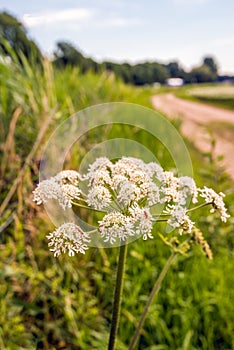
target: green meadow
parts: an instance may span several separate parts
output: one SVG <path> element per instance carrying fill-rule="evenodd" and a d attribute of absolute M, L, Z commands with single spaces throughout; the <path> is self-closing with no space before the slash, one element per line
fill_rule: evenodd
<path fill-rule="evenodd" d="M 186 85 L 177 91 L 176 92 L 177 96 L 186 99 L 196 102 L 201 102 L 213 106 L 230 110 L 234 110 L 234 86 L 229 84 L 219 84 L 215 83 L 211 84 L 203 83 L 205 84 L 193 85 Z"/>
<path fill-rule="evenodd" d="M 101 103 L 119 101 L 135 103 L 151 108 L 150 98 L 156 92 L 153 88 L 135 87 L 125 84 L 111 73 L 95 74 L 91 72 L 83 74 L 77 68 L 54 69 L 51 63 L 45 59 L 42 67 L 31 65 L 22 57 L 22 63 L 0 62 L 0 155 L 1 159 L 0 204 L 0 350 L 32 350 L 36 349 L 65 350 L 107 349 L 118 248 L 108 249 L 92 248 L 84 255 L 54 257 L 48 249 L 46 235 L 54 229 L 44 209 L 32 203 L 32 192 L 39 180 L 39 164 L 44 145 L 56 127 L 71 115 L 86 107 Z M 218 216 L 211 215 L 208 208 L 195 213 L 193 217 L 212 248 L 214 258 L 209 262 L 197 246 L 186 256 L 178 256 L 169 271 L 151 307 L 141 334 L 137 349 L 156 350 L 234 350 L 234 253 L 233 216 L 225 224 L 221 224 Z M 161 240 L 158 233 L 164 232 L 164 227 L 156 223 L 154 230 L 154 240 L 137 240 L 129 245 L 125 275 L 122 307 L 117 349 L 126 350 L 128 346 L 148 296 L 154 283 L 170 253 L 169 249 Z M 126 126 L 117 125 L 111 128 L 105 127 L 91 132 L 82 141 L 77 149 L 78 154 L 67 158 L 67 168 L 76 169 L 88 149 L 100 141 L 117 137 L 132 139 L 142 144 L 153 152 L 164 168 L 169 169 L 173 166 L 168 152 L 162 144 L 152 139 L 146 132 Z M 200 154 L 189 140 L 185 140 L 192 159 L 195 179 L 198 185 L 205 185 L 226 193 L 225 201 L 229 211 L 233 215 L 233 184 L 212 154 Z M 193 87 L 191 95 L 195 99 L 214 101 L 211 93 L 205 94 Z M 89 213 L 83 211 L 84 218 L 89 222 Z M 180 122 L 176 119 L 173 124 L 179 130 Z"/>

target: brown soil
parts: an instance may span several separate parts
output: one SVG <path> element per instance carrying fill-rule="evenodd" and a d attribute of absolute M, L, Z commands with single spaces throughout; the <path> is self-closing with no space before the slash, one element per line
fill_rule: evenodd
<path fill-rule="evenodd" d="M 232 123 L 234 126 L 234 111 L 230 111 L 196 102 L 189 101 L 178 98 L 171 93 L 158 95 L 152 97 L 152 103 L 155 109 L 165 114 L 170 118 L 181 118 L 182 122 L 181 133 L 189 139 L 194 142 L 195 146 L 202 151 L 207 152 L 211 150 L 211 137 L 209 131 L 209 129 L 213 122 L 219 122 Z M 231 131 L 227 130 L 226 134 L 222 129 L 222 133 L 216 132 L 214 134 L 216 142 L 215 149 L 215 155 L 221 155 L 224 157 L 223 162 L 224 167 L 232 179 L 234 180 L 234 139 L 230 138 Z"/>

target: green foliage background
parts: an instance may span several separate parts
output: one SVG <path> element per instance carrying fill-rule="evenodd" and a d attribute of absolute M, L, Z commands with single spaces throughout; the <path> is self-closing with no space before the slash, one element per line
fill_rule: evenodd
<path fill-rule="evenodd" d="M 47 248 L 46 234 L 54 229 L 44 210 L 33 203 L 31 192 L 38 181 L 38 167 L 43 146 L 54 128 L 73 113 L 90 105 L 111 101 L 125 101 L 150 106 L 150 98 L 154 91 L 149 88 L 138 88 L 125 85 L 111 73 L 95 74 L 91 72 L 83 74 L 76 68 L 68 67 L 62 70 L 54 70 L 50 62 L 45 60 L 42 67 L 29 63 L 22 54 L 19 60 L 16 56 L 14 62 L 0 62 L 0 148 L 1 164 L 0 201 L 2 202 L 12 188 L 14 181 L 23 169 L 23 173 L 10 201 L 6 204 L 0 220 L 0 350 L 32 349 L 67 350 L 105 349 L 107 344 L 117 256 L 118 249 L 91 249 L 84 255 L 71 258 L 63 256 L 56 260 Z M 194 217 L 213 249 L 214 261 L 207 261 L 199 249 L 195 249 L 186 257 L 178 257 L 165 280 L 148 316 L 137 349 L 160 350 L 227 350 L 234 349 L 234 332 L 233 217 L 224 225 L 207 210 L 197 213 Z M 169 252 L 157 236 L 157 232 L 163 232 L 163 226 L 156 225 L 155 230 L 155 239 L 144 242 L 139 240 L 129 245 L 123 299 L 120 331 L 117 349 L 122 350 L 127 349 L 136 324 L 152 286 L 168 256 Z M 212 154 L 202 155 L 187 141 L 194 165 L 196 181 L 201 185 L 207 185 L 227 194 L 226 201 L 229 211 L 233 214 L 233 184 L 222 172 Z M 105 138 L 117 136 L 132 138 L 153 150 L 163 166 L 170 166 L 169 156 L 160 143 L 152 144 L 152 140 L 144 132 L 120 127 L 115 129 L 105 130 Z M 95 133 L 80 144 L 78 162 L 86 152 L 85 146 L 97 141 Z M 77 167 L 77 160 L 71 156 L 67 165 L 72 168 Z M 46 123 L 48 124 L 39 143 L 37 138 Z M 179 120 L 174 124 L 179 127 Z"/>

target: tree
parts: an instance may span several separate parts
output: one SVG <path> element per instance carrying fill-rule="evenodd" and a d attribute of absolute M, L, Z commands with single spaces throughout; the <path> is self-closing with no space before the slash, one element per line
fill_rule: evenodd
<path fill-rule="evenodd" d="M 183 69 L 180 67 L 178 62 L 174 61 L 171 62 L 164 66 L 167 70 L 171 78 L 183 78 L 185 77 L 185 73 Z"/>
<path fill-rule="evenodd" d="M 121 78 L 122 78 L 125 83 L 133 83 L 132 70 L 132 66 L 128 63 L 125 62 L 120 65 L 121 68 L 119 69 Z"/>
<path fill-rule="evenodd" d="M 217 76 L 217 75 L 212 72 L 209 66 L 208 66 L 204 64 L 200 66 L 193 68 L 190 73 L 190 81 L 193 83 L 199 83 L 212 82 L 216 80 Z"/>
<path fill-rule="evenodd" d="M 58 67 L 69 65 L 74 66 L 78 65 L 82 66 L 83 65 L 84 57 L 73 45 L 67 42 L 61 41 L 56 44 L 56 50 L 54 53 L 55 58 L 54 62 Z"/>
<path fill-rule="evenodd" d="M 17 20 L 17 19 L 6 12 L 0 12 L 0 50 L 2 54 L 9 56 L 13 59 L 15 54 L 20 63 L 22 59 L 21 57 L 22 53 L 29 61 L 37 62 L 41 62 L 42 55 L 40 51 L 35 42 L 28 38 L 26 30 L 22 23 Z M 12 51 L 6 47 L 6 41 L 12 50 Z"/>
<path fill-rule="evenodd" d="M 152 75 L 152 79 L 150 83 L 153 83 L 158 82 L 164 84 L 166 80 L 167 79 L 169 78 L 169 74 L 165 66 L 161 64 L 156 62 L 153 62 L 149 64 L 149 65 L 151 69 Z"/>
<path fill-rule="evenodd" d="M 143 63 L 132 66 L 133 83 L 137 85 L 152 84 L 155 82 L 164 83 L 165 81 L 169 76 L 169 75 L 166 69 L 162 64 L 155 62 L 147 62 Z"/>
<path fill-rule="evenodd" d="M 215 61 L 212 57 L 205 57 L 203 60 L 203 64 L 210 68 L 210 69 L 212 73 L 217 75 L 217 65 Z"/>
<path fill-rule="evenodd" d="M 68 65 L 73 66 L 78 66 L 80 69 L 82 73 L 92 70 L 96 73 L 99 69 L 99 67 L 98 63 L 91 59 L 86 57 L 79 51 L 70 43 L 69 42 L 61 41 L 56 44 L 56 50 L 54 53 L 55 58 L 54 60 L 54 64 L 58 67 L 62 68 Z"/>

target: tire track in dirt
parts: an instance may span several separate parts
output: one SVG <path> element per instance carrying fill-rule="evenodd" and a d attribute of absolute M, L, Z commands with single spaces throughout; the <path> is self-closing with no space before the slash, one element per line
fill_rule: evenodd
<path fill-rule="evenodd" d="M 199 150 L 206 152 L 210 151 L 211 147 L 211 138 L 209 132 L 210 125 L 214 122 L 227 122 L 234 125 L 234 111 L 230 111 L 196 102 L 187 101 L 177 97 L 171 93 L 156 95 L 152 97 L 152 103 L 154 108 L 171 118 L 176 118 L 178 117 L 182 119 L 182 123 L 181 130 L 182 134 L 192 141 Z M 234 141 L 230 137 L 230 132 L 228 135 L 216 133 L 214 135 L 216 140 L 215 151 L 215 156 L 222 155 L 224 158 L 222 164 L 232 179 L 234 180 Z"/>

